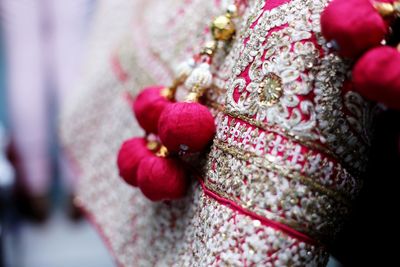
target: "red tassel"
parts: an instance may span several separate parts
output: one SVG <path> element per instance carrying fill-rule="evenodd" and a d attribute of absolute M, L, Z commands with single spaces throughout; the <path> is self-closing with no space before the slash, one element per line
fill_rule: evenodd
<path fill-rule="evenodd" d="M 353 70 L 353 80 L 356 90 L 365 97 L 384 104 L 389 108 L 400 109 L 400 53 L 394 47 L 383 46 L 382 47 L 376 48 L 366 53 L 356 64 Z"/>
<path fill-rule="evenodd" d="M 175 103 L 165 108 L 160 117 L 159 124 L 159 136 L 163 144 L 167 147 L 169 151 L 176 152 L 182 151 L 195 152 L 202 151 L 209 143 L 215 134 L 216 129 L 214 119 L 209 110 L 204 106 L 195 102 L 184 102 L 180 103 Z"/>
<path fill-rule="evenodd" d="M 345 57 L 351 58 L 355 58 L 359 56 L 364 52 L 369 49 L 380 45 L 381 41 L 385 38 L 389 28 L 386 24 L 384 20 L 374 7 L 370 0 L 333 0 L 321 15 L 321 30 L 324 37 L 329 41 L 333 41 L 337 44 L 339 54 Z"/>
<path fill-rule="evenodd" d="M 124 179 L 127 183 L 133 186 L 137 186 L 137 169 L 139 164 L 142 159 L 153 155 L 151 151 L 147 147 L 147 142 L 145 138 L 131 138 L 123 143 L 119 151 L 117 160 L 117 164 L 119 169 L 119 173 L 120 177 Z"/>
<path fill-rule="evenodd" d="M 162 90 L 166 87 L 160 86 L 152 86 L 144 89 L 136 98 L 133 104 L 133 109 L 137 120 L 140 126 L 148 133 L 152 133 L 157 134 L 158 130 L 158 126 L 159 118 L 161 113 L 167 105 L 171 104 L 171 101 L 166 97 L 162 95 Z"/>
<path fill-rule="evenodd" d="M 185 194 L 187 190 L 187 183 L 184 170 L 179 161 L 174 159 L 155 156 L 151 156 L 144 159 L 140 162 L 138 170 L 138 185 L 144 195 L 152 201 L 171 200 L 182 198 Z"/>

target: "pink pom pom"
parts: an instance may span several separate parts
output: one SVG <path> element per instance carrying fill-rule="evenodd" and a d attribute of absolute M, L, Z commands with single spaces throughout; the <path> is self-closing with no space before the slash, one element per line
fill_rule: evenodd
<path fill-rule="evenodd" d="M 184 196 L 187 190 L 187 183 L 184 170 L 178 161 L 173 159 L 154 156 L 142 160 L 138 169 L 138 185 L 144 195 L 152 201 L 171 200 L 179 199 Z"/>
<path fill-rule="evenodd" d="M 161 115 L 159 123 L 159 136 L 163 144 L 167 147 L 169 151 L 176 152 L 183 151 L 194 152 L 198 152 L 204 149 L 212 139 L 216 130 L 214 119 L 209 110 L 204 106 L 198 103 L 189 103 L 183 102 L 181 103 L 176 103 L 165 108 Z"/>
<path fill-rule="evenodd" d="M 133 109 L 137 120 L 140 126 L 148 133 L 153 133 L 157 134 L 158 128 L 158 124 L 159 118 L 161 113 L 167 105 L 171 104 L 170 100 L 165 97 L 161 95 L 161 91 L 166 87 L 160 86 L 152 86 L 144 89 L 136 98 L 133 104 Z"/>
<path fill-rule="evenodd" d="M 382 47 L 376 48 L 366 53 L 356 64 L 353 70 L 353 80 L 356 90 L 365 97 L 384 104 L 389 108 L 400 109 L 400 53 L 394 47 L 383 46 Z"/>
<path fill-rule="evenodd" d="M 329 41 L 334 41 L 337 45 L 339 50 L 339 54 L 345 57 L 351 58 L 355 58 L 359 56 L 368 49 L 378 46 L 384 38 L 388 31 L 388 27 L 384 20 L 374 7 L 370 0 L 333 0 L 328 6 L 321 15 L 321 30 L 324 37 Z"/>
<path fill-rule="evenodd" d="M 119 170 L 119 175 L 129 184 L 133 186 L 137 186 L 137 169 L 139 164 L 142 159 L 153 155 L 151 151 L 147 147 L 147 143 L 145 138 L 131 138 L 123 143 L 119 151 L 117 159 L 117 163 Z"/>

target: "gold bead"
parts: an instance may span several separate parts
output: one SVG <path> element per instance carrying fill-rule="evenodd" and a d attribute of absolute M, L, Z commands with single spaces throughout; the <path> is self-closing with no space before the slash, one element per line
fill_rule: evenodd
<path fill-rule="evenodd" d="M 168 149 L 164 146 L 162 145 L 156 154 L 156 156 L 164 158 L 167 157 L 169 153 L 168 154 Z"/>
<path fill-rule="evenodd" d="M 223 16 L 218 16 L 212 23 L 211 29 L 213 36 L 215 40 L 223 41 L 227 41 L 230 40 L 235 32 L 235 27 L 230 17 L 229 17 L 225 15 L 221 15 Z"/>
<path fill-rule="evenodd" d="M 374 5 L 375 8 L 381 16 L 386 17 L 391 16 L 395 13 L 395 9 L 393 5 L 389 3 L 385 3 L 375 2 Z"/>

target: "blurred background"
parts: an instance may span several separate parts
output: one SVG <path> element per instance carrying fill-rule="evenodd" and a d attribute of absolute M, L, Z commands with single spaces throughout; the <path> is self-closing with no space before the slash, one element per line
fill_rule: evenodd
<path fill-rule="evenodd" d="M 59 142 L 57 134 L 57 120 L 63 101 L 72 91 L 79 80 L 86 39 L 90 30 L 91 20 L 97 4 L 96 0 L 0 0 L 1 27 L 0 32 L 0 214 L 0 267 L 106 267 L 115 266 L 103 242 L 93 228 L 84 218 L 81 211 L 73 203 L 76 177 Z"/>

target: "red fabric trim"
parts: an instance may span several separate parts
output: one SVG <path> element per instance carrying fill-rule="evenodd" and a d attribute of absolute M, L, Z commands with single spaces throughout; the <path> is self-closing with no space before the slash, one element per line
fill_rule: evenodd
<path fill-rule="evenodd" d="M 198 178 L 203 190 L 206 195 L 214 199 L 219 203 L 227 207 L 240 213 L 248 216 L 255 220 L 259 220 L 263 225 L 270 227 L 278 231 L 281 231 L 290 236 L 299 240 L 300 241 L 305 242 L 311 244 L 316 244 L 317 242 L 315 240 L 308 236 L 293 229 L 286 225 L 268 219 L 255 213 L 245 209 L 236 203 L 228 199 L 224 198 L 220 196 L 216 193 L 208 189 L 205 185 L 202 179 Z"/>

